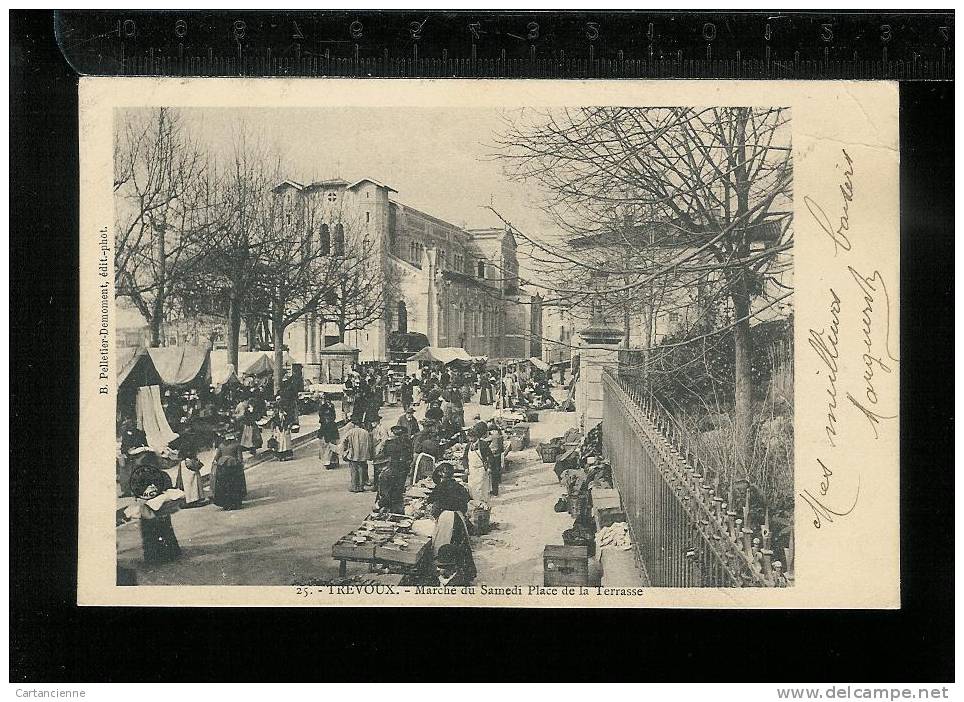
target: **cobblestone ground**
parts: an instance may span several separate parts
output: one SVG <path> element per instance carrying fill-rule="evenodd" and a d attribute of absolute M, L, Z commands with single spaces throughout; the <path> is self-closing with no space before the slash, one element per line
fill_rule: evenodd
<path fill-rule="evenodd" d="M 176 563 L 151 566 L 143 564 L 138 525 L 135 521 L 117 528 L 118 565 L 135 570 L 139 585 L 288 585 L 309 579 L 338 577 L 338 563 L 331 558 L 331 544 L 360 523 L 374 505 L 374 493 L 350 493 L 348 469 L 325 470 L 316 459 L 316 441 L 296 449 L 294 460 L 286 462 L 271 461 L 251 467 L 246 473 L 249 496 L 241 510 L 225 512 L 213 505 L 177 512 L 172 523 L 184 553 Z M 552 506 L 560 492 L 551 464 L 542 464 L 533 446 L 546 438 L 562 434 L 575 420 L 575 413 L 541 412 L 541 421 L 532 426 L 533 448 L 510 454 L 510 465 L 499 496 L 491 498 L 493 529 L 488 535 L 474 540 L 479 573 L 478 584 L 537 584 L 542 582 L 542 550 L 547 543 L 561 543 L 561 532 L 572 524 L 567 515 L 553 513 Z M 486 419 L 494 409 L 471 404 L 466 407 L 467 419 L 478 413 Z M 399 408 L 385 408 L 382 414 L 387 422 L 394 423 L 401 412 Z M 349 564 L 349 573 L 366 571 L 364 564 Z"/>

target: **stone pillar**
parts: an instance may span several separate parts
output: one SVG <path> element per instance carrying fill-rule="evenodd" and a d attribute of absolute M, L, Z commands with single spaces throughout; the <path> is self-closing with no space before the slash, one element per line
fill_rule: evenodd
<path fill-rule="evenodd" d="M 603 419 L 603 399 L 602 370 L 607 367 L 615 368 L 618 363 L 618 351 L 624 335 L 622 330 L 599 321 L 580 331 L 579 364 L 579 379 L 577 383 L 575 401 L 581 430 L 585 432 L 590 430 Z"/>

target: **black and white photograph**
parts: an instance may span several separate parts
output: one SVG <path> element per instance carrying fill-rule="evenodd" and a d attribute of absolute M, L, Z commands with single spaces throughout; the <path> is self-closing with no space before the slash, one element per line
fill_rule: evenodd
<path fill-rule="evenodd" d="M 717 83 L 610 83 L 420 81 L 331 83 L 322 95 L 311 81 L 145 81 L 148 97 L 132 96 L 136 83 L 88 82 L 84 128 L 82 304 L 91 333 L 80 340 L 86 408 L 81 420 L 81 535 L 78 578 L 82 603 L 657 607 L 894 606 L 899 602 L 897 531 L 898 288 L 896 277 L 896 181 L 894 92 L 885 86 Z"/>
<path fill-rule="evenodd" d="M 117 108 L 113 114 L 113 226 L 106 238 L 112 248 L 116 388 L 117 585 L 399 585 L 425 589 L 468 586 L 498 594 L 536 587 L 581 586 L 630 593 L 649 587 L 792 588 L 794 581 L 793 125 L 791 109 L 780 107 L 363 108 Z"/>

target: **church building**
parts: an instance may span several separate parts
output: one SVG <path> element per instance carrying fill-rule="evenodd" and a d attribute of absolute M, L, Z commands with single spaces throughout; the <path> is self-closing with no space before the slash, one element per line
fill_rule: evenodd
<path fill-rule="evenodd" d="M 528 294 L 519 285 L 515 238 L 507 228 L 465 229 L 394 200 L 395 189 L 368 178 L 349 183 L 341 178 L 303 185 L 289 180 L 277 185 L 274 193 L 310 210 L 327 236 L 351 236 L 367 242 L 384 277 L 388 299 L 382 317 L 360 329 L 346 332 L 344 342 L 360 349 L 359 361 L 388 360 L 388 336 L 393 332 L 422 332 L 431 346 L 462 346 L 470 355 L 494 358 L 524 358 L 542 355 L 541 298 Z M 338 329 L 309 314 L 285 330 L 285 341 L 293 357 L 305 362 L 306 377 L 312 375 L 312 366 L 318 367 L 318 350 L 339 340 Z"/>

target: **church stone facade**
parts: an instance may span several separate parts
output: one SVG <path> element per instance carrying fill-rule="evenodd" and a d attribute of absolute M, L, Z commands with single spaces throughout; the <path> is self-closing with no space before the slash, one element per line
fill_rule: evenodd
<path fill-rule="evenodd" d="M 332 233 L 340 223 L 349 236 L 363 237 L 369 242 L 385 277 L 393 281 L 384 317 L 360 331 L 349 331 L 343 341 L 360 349 L 359 361 L 388 360 L 387 337 L 394 331 L 425 333 L 431 346 L 461 346 L 471 355 L 495 358 L 522 358 L 542 355 L 541 298 L 527 294 L 519 285 L 516 242 L 511 232 L 504 228 L 466 229 L 395 201 L 395 189 L 368 178 L 351 183 L 338 179 L 304 185 L 288 180 L 276 187 L 276 194 L 306 207 L 314 219 L 328 224 Z M 305 361 L 307 377 L 318 362 L 318 352 L 337 337 L 337 330 L 321 323 L 311 314 L 286 329 L 285 341 L 294 358 Z"/>

